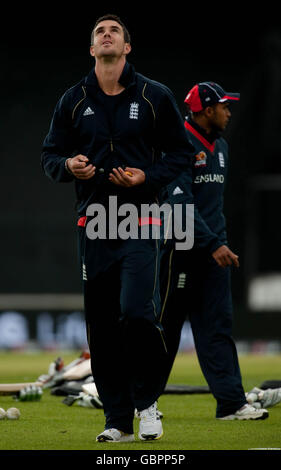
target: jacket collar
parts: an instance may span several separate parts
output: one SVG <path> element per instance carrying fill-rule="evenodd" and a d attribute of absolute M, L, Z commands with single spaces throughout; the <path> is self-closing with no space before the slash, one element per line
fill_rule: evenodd
<path fill-rule="evenodd" d="M 188 118 L 185 122 L 185 127 L 206 147 L 212 152 L 214 151 L 216 142 L 216 139 L 220 137 L 220 134 L 217 132 L 213 132 L 209 134 L 190 117 L 188 117 Z"/>
<path fill-rule="evenodd" d="M 120 77 L 119 79 L 119 83 L 126 88 L 134 84 L 136 79 L 136 75 L 135 70 L 133 66 L 127 62 L 126 62 Z M 88 75 L 85 79 L 85 85 L 93 86 L 98 88 L 99 86 L 97 78 L 95 72 L 95 68 L 94 66 Z"/>

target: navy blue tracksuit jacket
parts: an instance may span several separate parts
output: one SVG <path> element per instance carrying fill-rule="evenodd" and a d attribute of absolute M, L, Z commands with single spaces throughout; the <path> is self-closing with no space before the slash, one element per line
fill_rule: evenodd
<path fill-rule="evenodd" d="M 94 70 L 78 84 L 66 91 L 56 106 L 49 132 L 43 144 L 42 165 L 46 175 L 56 182 L 71 182 L 75 178 L 67 172 L 64 165 L 67 158 L 82 153 L 97 167 L 96 175 L 89 181 L 75 180 L 79 215 L 85 215 L 87 206 L 93 202 L 102 202 L 110 195 L 118 195 L 123 201 L 139 203 L 154 201 L 159 189 L 171 181 L 182 171 L 190 165 L 190 155 L 194 149 L 187 138 L 179 111 L 171 91 L 163 85 L 147 78 L 137 72 L 127 62 L 119 81 L 126 88 L 121 94 L 110 98 L 100 89 Z M 132 188 L 129 192 L 108 182 L 108 173 L 119 166 L 130 166 L 144 170 L 146 177 L 145 183 L 138 187 Z M 115 101 L 108 106 L 107 101 L 111 101 L 111 98 Z M 161 157 L 165 152 L 165 158 Z"/>
<path fill-rule="evenodd" d="M 168 242 L 164 246 L 161 267 L 161 292 L 163 304 L 161 318 L 164 327 L 169 355 L 167 373 L 168 377 L 179 345 L 182 325 L 188 315 L 191 324 L 196 350 L 202 371 L 217 402 L 216 417 L 223 417 L 236 411 L 246 403 L 244 391 L 242 386 L 236 348 L 232 338 L 232 307 L 230 267 L 221 268 L 211 256 L 216 249 L 227 244 L 226 222 L 223 212 L 224 192 L 228 163 L 228 145 L 222 137 L 208 135 L 190 118 L 185 123 L 188 136 L 195 150 L 192 160 L 192 166 L 171 183 L 164 192 L 164 199 L 171 204 L 194 204 L 194 247 L 188 251 L 176 251 Z"/>
<path fill-rule="evenodd" d="M 41 160 L 45 174 L 55 182 L 74 182 L 76 190 L 78 217 L 86 216 L 87 207 L 93 203 L 100 203 L 107 207 L 109 196 L 118 196 L 118 205 L 125 203 L 133 203 L 138 207 L 143 203 L 156 203 L 160 188 L 170 182 L 181 172 L 189 167 L 191 163 L 190 156 L 194 150 L 186 135 L 181 116 L 172 93 L 167 87 L 136 72 L 131 64 L 126 63 L 119 81 L 126 88 L 121 94 L 113 97 L 105 95 L 98 84 L 94 69 L 80 82 L 65 93 L 57 104 L 48 134 L 44 140 Z M 124 243 L 99 239 L 92 243 L 80 234 L 80 252 L 88 279 L 92 279 L 110 265 L 113 260 L 119 259 L 123 255 Z M 129 189 L 117 186 L 108 181 L 109 172 L 120 166 L 141 168 L 145 173 L 146 178 L 144 184 Z M 89 180 L 77 180 L 65 170 L 65 159 L 80 153 L 87 156 L 92 164 L 97 167 L 95 176 Z"/>

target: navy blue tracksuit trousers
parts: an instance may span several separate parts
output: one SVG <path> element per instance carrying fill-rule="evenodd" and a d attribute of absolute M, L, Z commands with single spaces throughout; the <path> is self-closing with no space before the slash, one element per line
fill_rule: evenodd
<path fill-rule="evenodd" d="M 106 421 L 105 429 L 116 428 L 127 433 L 133 433 L 133 423 L 135 407 L 139 411 L 148 407 L 157 400 L 163 390 L 163 372 L 160 365 L 165 363 L 166 353 L 165 341 L 159 318 L 160 309 L 158 240 L 129 240 L 120 243 L 126 246 L 122 256 L 118 257 L 111 265 L 91 279 L 84 282 L 84 297 L 86 321 L 93 377 L 101 400 L 103 404 Z M 120 246 L 119 240 L 116 247 Z"/>
<path fill-rule="evenodd" d="M 236 347 L 232 337 L 232 305 L 230 267 L 222 268 L 209 256 L 202 250 L 176 251 L 168 247 L 161 258 L 161 289 L 163 305 L 161 320 L 166 336 L 166 342 L 168 350 L 168 362 L 166 372 L 166 379 L 168 379 L 178 348 L 183 324 L 188 316 L 191 326 L 196 350 L 201 369 L 212 393 L 217 402 L 216 417 L 222 417 L 233 413 L 246 403 L 245 394 L 243 389 Z"/>

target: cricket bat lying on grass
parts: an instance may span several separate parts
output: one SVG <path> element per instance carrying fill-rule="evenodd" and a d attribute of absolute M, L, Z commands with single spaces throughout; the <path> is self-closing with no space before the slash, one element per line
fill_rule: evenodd
<path fill-rule="evenodd" d="M 4 384 L 0 384 L 0 395 L 12 395 L 27 387 L 32 386 L 38 387 L 42 387 L 42 382 L 25 382 L 23 383 L 16 383 Z"/>
<path fill-rule="evenodd" d="M 51 387 L 57 383 L 72 380 L 78 380 L 88 376 L 91 374 L 91 367 L 89 355 L 88 351 L 83 351 L 79 358 L 76 359 L 66 366 L 64 364 L 61 358 L 57 358 L 57 360 L 51 363 L 49 369 L 48 374 L 38 377 L 37 382 L 12 383 L 0 384 L 0 395 L 13 395 L 28 387 L 40 387 L 44 388 Z"/>

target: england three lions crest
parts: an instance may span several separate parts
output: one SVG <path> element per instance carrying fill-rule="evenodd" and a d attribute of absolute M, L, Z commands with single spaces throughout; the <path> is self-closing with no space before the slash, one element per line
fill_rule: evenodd
<path fill-rule="evenodd" d="M 132 119 L 137 120 L 139 116 L 139 103 L 135 102 L 132 102 L 130 105 L 129 118 Z"/>

